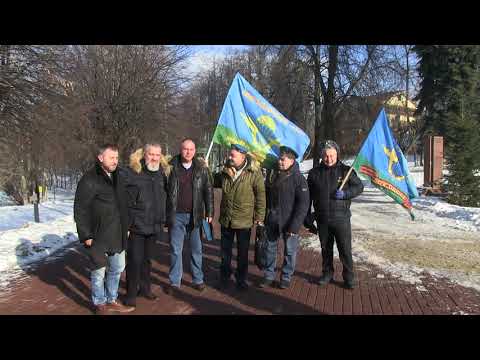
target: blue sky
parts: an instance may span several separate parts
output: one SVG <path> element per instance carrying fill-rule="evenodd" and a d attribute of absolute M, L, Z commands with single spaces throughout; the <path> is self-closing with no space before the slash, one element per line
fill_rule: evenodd
<path fill-rule="evenodd" d="M 187 69 L 186 70 L 187 74 L 193 75 L 209 68 L 211 64 L 214 59 L 220 60 L 224 58 L 229 52 L 236 50 L 240 50 L 248 48 L 248 45 L 191 45 L 190 48 L 192 52 L 192 55 L 188 61 Z"/>
<path fill-rule="evenodd" d="M 224 54 L 231 50 L 240 49 L 244 49 L 248 47 L 248 45 L 192 45 L 191 47 L 194 51 L 195 52 L 200 52 L 216 54 Z"/>

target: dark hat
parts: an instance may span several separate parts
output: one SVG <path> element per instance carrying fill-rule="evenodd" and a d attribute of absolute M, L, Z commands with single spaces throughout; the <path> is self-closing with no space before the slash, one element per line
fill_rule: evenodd
<path fill-rule="evenodd" d="M 287 146 L 282 146 L 278 149 L 280 150 L 280 154 L 284 153 L 291 154 L 296 158 L 298 158 L 298 155 L 294 150 Z"/>
<path fill-rule="evenodd" d="M 231 149 L 233 149 L 241 153 L 246 154 L 247 154 L 248 150 L 247 148 L 239 144 L 231 144 Z"/>

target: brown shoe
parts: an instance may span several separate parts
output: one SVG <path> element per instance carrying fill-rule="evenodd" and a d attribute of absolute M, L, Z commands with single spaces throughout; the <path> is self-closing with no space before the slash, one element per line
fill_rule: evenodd
<path fill-rule="evenodd" d="M 95 315 L 110 315 L 109 311 L 108 313 L 107 305 L 105 304 L 99 304 L 101 305 L 96 305 L 94 311 Z"/>
<path fill-rule="evenodd" d="M 131 306 L 126 306 L 116 301 L 113 302 L 108 304 L 107 307 L 108 311 L 112 312 L 127 313 L 131 312 L 135 310 L 135 307 Z"/>

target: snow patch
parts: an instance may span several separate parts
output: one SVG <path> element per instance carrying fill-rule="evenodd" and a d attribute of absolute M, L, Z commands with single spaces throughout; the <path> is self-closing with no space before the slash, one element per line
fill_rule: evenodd
<path fill-rule="evenodd" d="M 450 204 L 438 197 L 420 197 L 412 200 L 416 221 L 411 221 L 406 211 L 383 193 L 368 182 L 364 182 L 365 188 L 363 193 L 352 201 L 352 249 L 354 260 L 359 263 L 373 264 L 392 276 L 417 286 L 418 291 L 425 291 L 422 282 L 427 274 L 435 279 L 446 279 L 460 285 L 480 291 L 480 273 L 478 265 L 480 242 L 480 208 L 464 207 Z M 417 184 L 423 184 L 423 166 L 414 166 L 414 162 L 409 162 L 410 172 Z M 318 235 L 303 240 L 303 245 L 321 251 Z M 312 161 L 306 161 L 301 164 L 301 170 L 307 173 Z M 351 164 L 354 159 L 346 159 L 344 163 Z M 382 278 L 381 273 L 377 278 Z"/>
<path fill-rule="evenodd" d="M 4 191 L 0 191 L 0 207 L 5 206 L 15 205 L 15 203 L 11 197 L 7 195 Z"/>
<path fill-rule="evenodd" d="M 13 280 L 20 280 L 26 276 L 26 270 L 35 263 L 46 258 L 52 258 L 52 254 L 63 248 L 77 241 L 76 227 L 73 217 L 73 191 L 56 190 L 56 200 L 50 200 L 40 204 L 40 223 L 33 222 L 33 205 L 19 206 L 8 206 L 0 208 L 0 288 L 3 292 L 8 290 L 8 284 Z"/>

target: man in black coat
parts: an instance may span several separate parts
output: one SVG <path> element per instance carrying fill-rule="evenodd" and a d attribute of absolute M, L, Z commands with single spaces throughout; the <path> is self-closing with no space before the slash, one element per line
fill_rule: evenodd
<path fill-rule="evenodd" d="M 181 143 L 180 153 L 170 161 L 172 167 L 169 181 L 168 196 L 169 212 L 170 254 L 170 266 L 169 275 L 170 285 L 166 289 L 167 294 L 172 294 L 174 288 L 180 288 L 183 273 L 182 254 L 185 236 L 189 241 L 191 251 L 190 262 L 194 288 L 201 292 L 205 290 L 204 277 L 202 269 L 202 247 L 200 233 L 200 228 L 204 219 L 211 224 L 214 209 L 213 200 L 213 189 L 209 170 L 205 161 L 195 157 L 196 147 L 192 139 L 186 138 Z"/>
<path fill-rule="evenodd" d="M 268 238 L 267 255 L 267 265 L 264 274 L 264 279 L 259 283 L 259 287 L 265 287 L 273 284 L 277 254 L 277 247 L 280 235 L 284 240 L 284 257 L 280 285 L 281 290 L 288 288 L 295 268 L 297 247 L 299 242 L 299 237 L 298 233 L 307 213 L 310 202 L 308 186 L 304 177 L 300 172 L 296 151 L 282 145 L 280 149 L 280 155 L 277 168 L 267 176 L 265 188 L 266 188 L 267 212 L 265 224 Z"/>
<path fill-rule="evenodd" d="M 108 144 L 99 148 L 95 166 L 83 175 L 78 184 L 75 196 L 74 207 L 74 217 L 80 242 L 84 244 L 92 264 L 91 278 L 92 288 L 92 300 L 97 314 L 105 314 L 111 311 L 120 312 L 130 312 L 135 308 L 125 306 L 117 302 L 119 281 L 121 274 L 125 267 L 125 250 L 127 246 L 128 228 L 129 222 L 125 188 L 122 178 L 118 173 L 118 147 Z"/>
<path fill-rule="evenodd" d="M 351 242 L 352 237 L 350 220 L 351 214 L 350 209 L 351 199 L 357 196 L 363 192 L 363 185 L 353 169 L 342 190 L 338 189 L 351 168 L 344 164 L 338 159 L 339 147 L 333 140 L 326 140 L 322 153 L 322 163 L 310 171 L 307 179 L 313 203 L 322 253 L 322 269 L 323 273 L 318 282 L 319 285 L 325 285 L 333 279 L 334 272 L 333 259 L 333 245 L 336 241 L 340 259 L 343 265 L 343 278 L 345 288 L 350 289 L 355 287 Z"/>
<path fill-rule="evenodd" d="M 132 221 L 127 256 L 126 278 L 127 282 L 127 297 L 126 304 L 136 307 L 136 297 L 140 295 L 150 300 L 154 300 L 158 297 L 151 291 L 151 259 L 154 243 L 163 238 L 163 231 L 166 221 L 166 215 L 167 193 L 169 166 L 167 161 L 162 154 L 160 144 L 152 143 L 145 145 L 143 149 L 139 149 L 130 156 L 130 168 L 124 172 L 129 200 L 128 205 Z"/>

